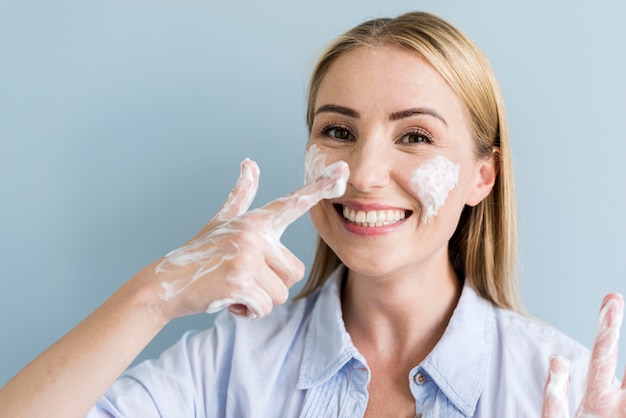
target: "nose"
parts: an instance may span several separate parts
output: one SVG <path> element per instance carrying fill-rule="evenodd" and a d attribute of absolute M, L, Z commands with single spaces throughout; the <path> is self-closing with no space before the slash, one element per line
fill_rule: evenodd
<path fill-rule="evenodd" d="M 350 168 L 350 176 L 347 183 L 357 190 L 363 192 L 368 192 L 380 188 L 384 188 L 390 184 L 390 172 L 392 165 L 387 150 L 383 149 L 385 147 L 376 147 L 369 142 L 353 149 L 347 162 Z"/>

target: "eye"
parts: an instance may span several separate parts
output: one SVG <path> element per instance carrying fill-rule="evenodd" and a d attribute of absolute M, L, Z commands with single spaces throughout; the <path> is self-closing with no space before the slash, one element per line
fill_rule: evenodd
<path fill-rule="evenodd" d="M 350 130 L 344 127 L 335 125 L 331 125 L 326 127 L 321 131 L 324 135 L 336 140 L 343 141 L 354 141 L 355 139 L 354 135 L 350 131 Z"/>
<path fill-rule="evenodd" d="M 401 137 L 400 142 L 405 144 L 428 143 L 432 143 L 433 140 L 430 134 L 423 130 L 415 130 L 406 133 Z"/>

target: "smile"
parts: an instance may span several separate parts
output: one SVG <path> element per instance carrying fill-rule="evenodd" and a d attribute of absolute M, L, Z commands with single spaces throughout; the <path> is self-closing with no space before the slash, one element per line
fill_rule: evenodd
<path fill-rule="evenodd" d="M 343 206 L 342 212 L 344 219 L 353 224 L 364 227 L 380 227 L 397 223 L 406 218 L 411 212 L 409 211 L 394 209 L 381 210 L 363 211 L 356 210 Z"/>

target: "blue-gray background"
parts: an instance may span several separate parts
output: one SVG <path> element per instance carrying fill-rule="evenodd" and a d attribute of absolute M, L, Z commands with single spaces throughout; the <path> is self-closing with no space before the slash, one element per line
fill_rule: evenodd
<path fill-rule="evenodd" d="M 550 1 L 502 2 L 475 0 L 422 1 L 324 0 L 301 2 L 282 0 L 248 1 L 132 1 L 0 0 L 0 385 L 89 313 L 139 269 L 190 238 L 220 206 L 237 177 L 241 158 L 257 159 L 263 173 L 255 207 L 287 193 L 303 182 L 302 156 L 307 135 L 304 120 L 306 82 L 317 53 L 334 36 L 365 19 L 419 9 L 438 13 L 463 29 L 489 56 L 503 89 L 509 114 L 518 187 L 521 257 L 521 289 L 529 311 L 589 346 L 593 340 L 597 308 L 605 292 L 626 292 L 625 254 L 626 246 L 626 1 Z M 315 234 L 307 216 L 288 228 L 283 241 L 310 266 Z M 169 324 L 140 357 L 153 356 L 178 338 L 184 329 L 209 326 L 212 317 L 199 315 Z M 622 342 L 619 376 L 626 356 L 626 341 Z"/>

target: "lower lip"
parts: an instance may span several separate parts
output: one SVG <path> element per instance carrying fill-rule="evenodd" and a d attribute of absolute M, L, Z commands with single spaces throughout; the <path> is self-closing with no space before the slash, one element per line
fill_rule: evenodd
<path fill-rule="evenodd" d="M 339 216 L 342 221 L 344 226 L 349 232 L 362 236 L 375 236 L 384 235 L 394 231 L 409 218 L 405 218 L 392 224 L 384 225 L 377 227 L 371 227 L 361 226 L 350 222 L 341 215 L 339 213 Z"/>

